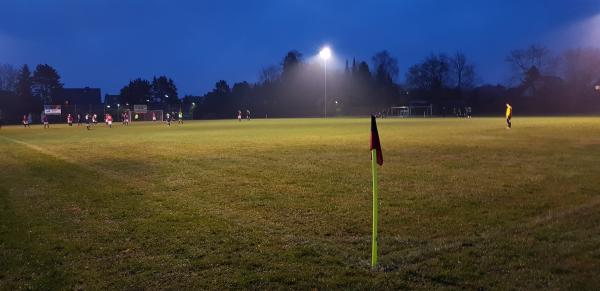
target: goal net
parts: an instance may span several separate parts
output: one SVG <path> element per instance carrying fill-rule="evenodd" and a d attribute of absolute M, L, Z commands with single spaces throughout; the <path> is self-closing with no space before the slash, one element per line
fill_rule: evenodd
<path fill-rule="evenodd" d="M 389 116 L 394 117 L 403 117 L 401 118 L 410 117 L 432 117 L 433 109 L 433 105 L 410 105 L 408 106 L 391 107 L 389 110 Z"/>
<path fill-rule="evenodd" d="M 392 117 L 402 117 L 400 118 L 410 117 L 410 111 L 408 106 L 400 106 L 398 107 L 391 107 L 388 115 Z"/>

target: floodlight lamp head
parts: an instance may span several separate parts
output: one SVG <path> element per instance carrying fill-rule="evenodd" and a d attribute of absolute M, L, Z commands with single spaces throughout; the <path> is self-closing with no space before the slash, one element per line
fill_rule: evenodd
<path fill-rule="evenodd" d="M 331 57 L 332 53 L 330 48 L 326 46 L 321 50 L 319 54 L 322 59 L 327 60 Z"/>

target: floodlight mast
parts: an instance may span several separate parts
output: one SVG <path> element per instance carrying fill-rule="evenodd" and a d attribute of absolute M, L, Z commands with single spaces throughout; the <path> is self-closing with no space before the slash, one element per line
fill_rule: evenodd
<path fill-rule="evenodd" d="M 328 46 L 324 46 L 326 47 L 322 48 L 319 54 L 322 59 L 323 59 L 324 65 L 324 73 L 325 71 L 324 78 L 325 82 L 324 97 L 324 117 L 327 118 L 327 61 L 331 56 L 331 50 Z"/>

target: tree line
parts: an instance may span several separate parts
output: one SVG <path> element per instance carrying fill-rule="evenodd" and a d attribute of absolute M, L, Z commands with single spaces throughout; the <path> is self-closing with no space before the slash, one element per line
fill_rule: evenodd
<path fill-rule="evenodd" d="M 259 73 L 258 82 L 253 84 L 245 81 L 236 83 L 231 87 L 225 80 L 219 80 L 211 91 L 191 101 L 200 101 L 194 112 L 197 117 L 230 117 L 239 109 L 249 108 L 259 116 L 291 117 L 298 116 L 322 116 L 326 106 L 328 115 L 357 115 L 384 111 L 392 106 L 399 106 L 413 103 L 434 105 L 434 114 L 444 115 L 452 114 L 453 109 L 469 106 L 477 114 L 503 114 L 504 104 L 510 101 L 521 114 L 561 114 L 600 113 L 600 48 L 581 48 L 569 49 L 554 55 L 546 46 L 532 45 L 526 48 L 511 51 L 504 60 L 511 69 L 507 84 L 484 84 L 477 73 L 476 66 L 464 53 L 458 52 L 452 54 L 440 53 L 427 55 L 423 60 L 407 68 L 403 82 L 397 82 L 399 69 L 398 60 L 385 50 L 374 54 L 370 61 L 358 60 L 347 61 L 344 70 L 332 70 L 327 72 L 327 99 L 325 99 L 325 72 L 320 62 L 305 62 L 300 52 L 293 50 L 286 54 L 279 65 L 268 66 Z"/>
<path fill-rule="evenodd" d="M 27 64 L 16 70 L 12 65 L 6 64 L 0 64 L 0 112 L 2 118 L 13 122 L 19 119 L 23 114 L 41 112 L 44 104 L 54 104 L 53 96 L 56 96 L 58 91 L 63 88 L 58 72 L 52 67 L 46 64 L 38 64 L 32 74 Z"/>
<path fill-rule="evenodd" d="M 63 100 L 61 92 L 64 86 L 58 71 L 48 64 L 38 64 L 32 74 L 27 64 L 18 69 L 9 64 L 0 64 L 0 118 L 12 122 L 18 122 L 23 115 L 32 113 L 37 116 L 43 109 L 43 105 L 69 105 L 69 100 Z M 122 103 L 125 110 L 131 104 L 151 104 L 155 106 L 160 106 L 166 104 L 180 104 L 177 88 L 173 80 L 164 76 L 159 76 L 150 81 L 139 78 L 131 81 L 121 89 L 117 102 Z"/>
<path fill-rule="evenodd" d="M 249 109 L 256 116 L 287 117 L 334 115 L 358 115 L 384 111 L 391 106 L 400 106 L 412 103 L 433 103 L 435 114 L 447 114 L 454 107 L 467 106 L 472 107 L 475 114 L 497 114 L 502 112 L 504 103 L 511 102 L 519 113 L 543 114 L 596 113 L 600 111 L 600 61 L 600 48 L 574 48 L 554 55 L 546 46 L 532 45 L 526 48 L 510 51 L 505 60 L 511 71 L 508 84 L 484 84 L 478 75 L 476 65 L 463 53 L 431 53 L 417 63 L 407 67 L 403 81 L 399 76 L 400 67 L 397 59 L 385 50 L 376 53 L 368 60 L 346 60 L 344 68 L 324 70 L 323 62 L 307 62 L 299 51 L 292 50 L 285 54 L 279 64 L 268 66 L 259 71 L 257 82 L 240 81 L 231 86 L 224 80 L 217 81 L 213 89 L 199 96 L 187 95 L 180 99 L 175 82 L 166 75 L 147 80 L 140 78 L 132 80 L 120 90 L 117 102 L 124 104 L 149 104 L 155 106 L 177 106 L 197 118 L 230 118 L 239 110 Z M 6 118 L 12 113 L 39 112 L 43 104 L 54 104 L 61 101 L 54 98 L 63 85 L 57 70 L 46 64 L 38 65 L 32 74 L 26 64 L 18 70 L 4 63 L 0 68 L 0 107 Z"/>

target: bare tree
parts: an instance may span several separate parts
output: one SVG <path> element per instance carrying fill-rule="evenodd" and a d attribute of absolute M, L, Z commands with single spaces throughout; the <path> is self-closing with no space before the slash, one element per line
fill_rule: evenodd
<path fill-rule="evenodd" d="M 556 67 L 556 58 L 552 56 L 549 50 L 545 46 L 534 44 L 523 50 L 512 50 L 506 60 L 512 68 L 514 72 L 512 80 L 522 82 L 526 77 L 528 72 L 534 67 L 543 75 L 551 74 Z"/>
<path fill-rule="evenodd" d="M 15 91 L 15 89 L 17 81 L 18 74 L 18 70 L 13 67 L 12 65 L 8 64 L 0 64 L 0 90 L 7 91 Z"/>
<path fill-rule="evenodd" d="M 470 88 L 474 86 L 476 76 L 474 66 L 473 64 L 468 62 L 466 56 L 462 53 L 458 51 L 455 55 L 449 58 L 449 69 L 452 74 L 451 79 L 457 89 Z"/>
<path fill-rule="evenodd" d="M 439 90 L 447 87 L 448 83 L 450 67 L 448 57 L 444 54 L 440 54 L 438 55 L 432 54 L 425 59 L 422 63 L 411 66 L 406 75 L 406 81 L 408 86 L 413 89 L 430 90 Z"/>
<path fill-rule="evenodd" d="M 390 84 L 397 76 L 399 71 L 398 66 L 397 60 L 389 54 L 387 50 L 382 51 L 377 53 L 372 57 L 373 66 L 375 70 L 375 79 L 381 82 L 385 83 L 389 82 Z"/>
<path fill-rule="evenodd" d="M 266 83 L 271 83 L 279 79 L 281 73 L 279 67 L 274 65 L 272 65 L 262 69 L 259 74 L 259 82 L 263 84 Z"/>

